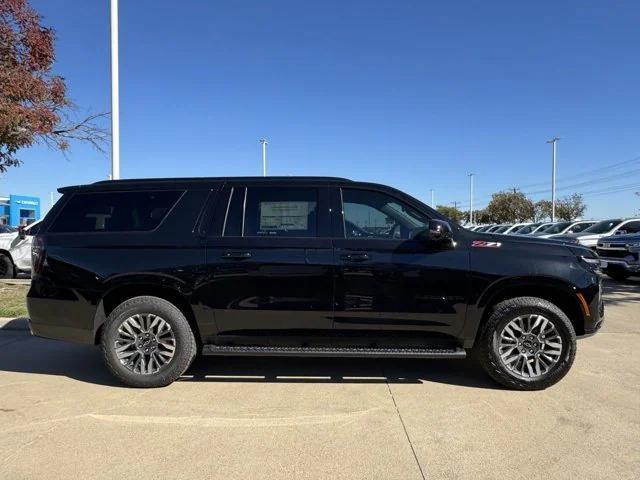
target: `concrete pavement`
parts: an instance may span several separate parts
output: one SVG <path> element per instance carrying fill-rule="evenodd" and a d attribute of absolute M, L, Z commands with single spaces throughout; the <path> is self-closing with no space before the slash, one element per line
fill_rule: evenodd
<path fill-rule="evenodd" d="M 640 360 L 637 344 L 640 339 L 640 282 L 607 285 L 607 317 L 602 333 L 580 342 L 574 368 L 559 384 L 543 392 L 512 392 L 495 385 L 472 360 L 458 361 L 214 358 L 199 360 L 180 381 L 164 389 L 138 390 L 121 387 L 105 371 L 96 348 L 33 338 L 23 328 L 0 329 L 0 478 L 132 478 L 311 479 L 532 478 L 631 479 L 640 477 Z"/>

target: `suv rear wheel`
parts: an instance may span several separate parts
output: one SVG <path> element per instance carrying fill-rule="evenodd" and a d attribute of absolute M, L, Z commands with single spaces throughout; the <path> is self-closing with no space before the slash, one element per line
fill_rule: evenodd
<path fill-rule="evenodd" d="M 518 297 L 501 302 L 495 306 L 481 333 L 479 347 L 480 361 L 489 375 L 501 384 L 511 388 L 523 390 L 537 390 L 546 388 L 556 383 L 565 376 L 571 367 L 575 357 L 576 345 L 576 337 L 574 328 L 567 316 L 555 305 L 543 299 L 532 297 Z"/>
<path fill-rule="evenodd" d="M 161 298 L 149 296 L 142 296 L 129 299 L 113 310 L 106 321 L 102 332 L 101 345 L 104 361 L 111 372 L 126 385 L 137 387 L 160 387 L 170 384 L 182 375 L 191 363 L 196 353 L 196 343 L 191 327 L 181 311 L 171 303 Z"/>

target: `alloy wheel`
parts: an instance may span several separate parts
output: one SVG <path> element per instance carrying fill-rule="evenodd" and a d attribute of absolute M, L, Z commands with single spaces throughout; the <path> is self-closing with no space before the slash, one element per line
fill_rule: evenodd
<path fill-rule="evenodd" d="M 176 340 L 170 324 L 160 317 L 153 314 L 136 314 L 124 320 L 118 329 L 118 336 L 114 343 L 115 352 L 121 364 L 133 372 L 139 374 L 153 374 L 165 369 L 174 357 L 176 345 Z"/>
<path fill-rule="evenodd" d="M 563 352 L 563 345 L 562 338 L 553 322 L 542 315 L 536 314 L 520 315 L 507 323 L 499 334 L 499 353 L 501 361 L 506 368 L 518 376 L 526 378 L 538 378 L 549 372 L 560 359 Z"/>

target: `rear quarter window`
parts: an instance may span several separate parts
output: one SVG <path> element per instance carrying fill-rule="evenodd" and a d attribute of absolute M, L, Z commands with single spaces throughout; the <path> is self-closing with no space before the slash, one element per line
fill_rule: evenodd
<path fill-rule="evenodd" d="M 181 196 L 184 191 L 140 191 L 133 192 L 76 193 L 66 204 L 49 229 L 49 232 L 67 233 L 76 232 L 88 233 L 95 232 L 149 231 L 156 229 Z"/>

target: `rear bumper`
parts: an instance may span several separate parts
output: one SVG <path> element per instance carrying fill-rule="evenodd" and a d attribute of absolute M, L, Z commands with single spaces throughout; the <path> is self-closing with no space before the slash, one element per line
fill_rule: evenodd
<path fill-rule="evenodd" d="M 32 334 L 41 337 L 86 344 L 95 344 L 95 337 L 94 320 L 96 309 L 91 303 L 77 295 L 70 295 L 66 298 L 55 298 L 41 296 L 34 292 L 34 281 L 27 296 L 26 303 L 29 316 L 29 327 Z"/>
<path fill-rule="evenodd" d="M 38 323 L 29 320 L 29 328 L 32 335 L 49 339 L 53 339 L 85 344 L 94 344 L 93 331 L 64 326 Z"/>

